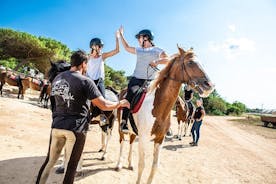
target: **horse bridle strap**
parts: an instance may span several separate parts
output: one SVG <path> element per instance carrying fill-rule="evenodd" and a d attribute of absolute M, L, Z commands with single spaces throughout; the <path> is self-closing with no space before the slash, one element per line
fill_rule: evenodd
<path fill-rule="evenodd" d="M 180 84 L 185 83 L 184 77 L 184 73 L 186 72 L 188 77 L 190 78 L 190 76 L 189 76 L 187 71 L 186 70 L 184 63 L 183 64 L 182 62 L 181 67 L 182 71 L 181 69 L 183 76 L 183 80 L 178 80 L 180 79 L 173 78 L 168 75 L 166 77 L 167 79 L 172 80 L 178 82 L 182 83 Z M 173 65 L 175 62 L 174 60 Z M 170 73 L 170 69 L 169 72 L 167 73 Z"/>

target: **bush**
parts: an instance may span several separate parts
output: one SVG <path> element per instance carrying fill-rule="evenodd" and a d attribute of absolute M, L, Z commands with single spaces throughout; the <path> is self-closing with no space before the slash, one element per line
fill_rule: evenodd
<path fill-rule="evenodd" d="M 238 107 L 232 104 L 227 110 L 227 115 L 241 115 L 243 113 L 241 109 Z"/>

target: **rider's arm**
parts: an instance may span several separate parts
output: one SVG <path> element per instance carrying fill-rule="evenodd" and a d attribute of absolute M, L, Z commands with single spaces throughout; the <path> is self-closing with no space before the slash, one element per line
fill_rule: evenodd
<path fill-rule="evenodd" d="M 130 106 L 129 102 L 125 99 L 122 100 L 118 102 L 114 102 L 107 100 L 102 96 L 100 96 L 92 100 L 93 105 L 95 105 L 100 108 L 100 109 L 104 111 L 108 111 L 121 107 L 125 107 L 129 108 Z"/>
<path fill-rule="evenodd" d="M 136 54 L 136 50 L 135 47 L 133 47 L 129 46 L 127 42 L 124 37 L 123 32 L 123 27 L 120 27 L 119 32 L 120 32 L 120 36 L 123 47 L 124 45 L 125 50 L 133 54 Z"/>
<path fill-rule="evenodd" d="M 167 64 L 170 60 L 170 59 L 167 54 L 163 51 L 160 55 L 160 58 L 151 62 L 150 65 L 154 67 L 155 67 L 160 64 Z"/>
<path fill-rule="evenodd" d="M 105 61 L 105 59 L 114 55 L 118 53 L 119 53 L 119 40 L 117 34 L 117 32 L 115 36 L 116 38 L 116 45 L 115 49 L 109 52 L 103 53 L 102 56 L 103 61 Z"/>

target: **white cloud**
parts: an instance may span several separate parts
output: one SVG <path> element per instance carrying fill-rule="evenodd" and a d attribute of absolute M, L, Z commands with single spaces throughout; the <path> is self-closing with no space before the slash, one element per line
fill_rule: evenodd
<path fill-rule="evenodd" d="M 256 45 L 255 41 L 251 40 L 247 38 L 243 37 L 244 38 L 229 38 L 220 43 L 212 41 L 211 40 L 208 44 L 208 50 L 212 51 L 213 52 L 222 52 L 225 56 L 225 57 L 230 59 L 240 55 L 241 54 L 245 52 L 251 52 L 256 50 Z"/>
<path fill-rule="evenodd" d="M 235 32 L 236 30 L 236 26 L 233 24 L 229 25 L 228 24 L 228 28 L 231 32 Z"/>

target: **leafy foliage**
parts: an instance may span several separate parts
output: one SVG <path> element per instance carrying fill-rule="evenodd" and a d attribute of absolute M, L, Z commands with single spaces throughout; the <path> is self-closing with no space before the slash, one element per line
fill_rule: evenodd
<path fill-rule="evenodd" d="M 116 89 L 119 90 L 120 90 L 126 87 L 127 85 L 127 78 L 123 75 L 125 75 L 125 72 L 123 71 L 116 71 L 112 69 L 112 68 L 107 65 L 105 65 L 105 85 L 107 86 L 111 86 Z"/>
<path fill-rule="evenodd" d="M 231 104 L 227 102 L 220 96 L 216 90 L 214 90 L 207 98 L 203 98 L 203 103 L 206 113 L 214 115 L 240 115 L 245 112 L 247 111 L 246 105 L 240 102 L 236 101 Z M 196 99 L 200 98 L 198 94 L 194 94 L 193 102 L 195 105 Z M 180 95 L 184 96 L 183 95 L 183 90 L 181 90 Z"/>
<path fill-rule="evenodd" d="M 68 59 L 70 52 L 69 48 L 65 45 L 55 40 L 47 38 L 39 37 L 23 32 L 15 31 L 10 29 L 0 28 L 0 59 L 5 60 L 9 60 L 11 57 L 18 61 L 17 66 L 13 69 L 17 70 L 23 65 L 31 66 L 32 63 L 38 70 L 44 73 L 47 71 L 50 66 L 49 60 Z"/>

